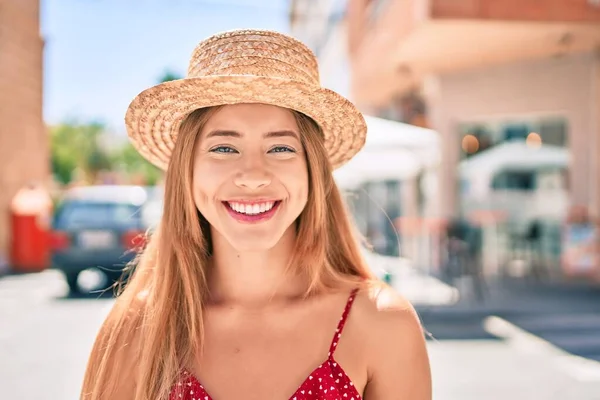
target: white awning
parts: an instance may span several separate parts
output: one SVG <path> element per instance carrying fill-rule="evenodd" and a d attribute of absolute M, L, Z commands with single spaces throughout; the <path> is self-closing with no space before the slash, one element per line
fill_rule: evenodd
<path fill-rule="evenodd" d="M 400 148 L 383 151 L 361 151 L 351 160 L 345 165 L 334 171 L 334 177 L 339 186 L 346 189 L 350 189 L 368 181 L 397 180 L 404 180 L 416 176 L 423 165 L 414 153 L 405 149 Z"/>
<path fill-rule="evenodd" d="M 464 176 L 493 174 L 502 170 L 517 169 L 537 169 L 545 167 L 567 167 L 569 163 L 569 152 L 567 148 L 543 144 L 538 147 L 532 147 L 527 145 L 525 141 L 514 141 L 500 144 L 462 161 L 459 166 L 460 173 Z"/>
<path fill-rule="evenodd" d="M 439 136 L 435 131 L 389 120 L 369 116 L 365 116 L 368 128 L 366 143 L 364 147 L 354 158 L 334 172 L 334 178 L 340 188 L 349 189 L 368 181 L 397 180 L 409 179 L 417 175 L 422 169 L 435 166 L 439 161 L 440 149 Z"/>

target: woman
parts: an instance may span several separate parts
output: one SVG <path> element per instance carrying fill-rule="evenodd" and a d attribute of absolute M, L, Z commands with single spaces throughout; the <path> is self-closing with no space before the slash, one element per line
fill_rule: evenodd
<path fill-rule="evenodd" d="M 345 98 L 320 87 L 316 59 L 310 50 L 296 40 L 274 32 L 242 30 L 219 34 L 201 42 L 192 55 L 187 78 L 154 86 L 136 97 L 125 115 L 129 136 L 140 153 L 154 164 L 166 170 L 164 214 L 159 228 L 150 240 L 125 290 L 121 293 L 99 333 L 88 364 L 81 399 L 206 399 L 399 399 L 422 400 L 431 399 L 430 371 L 423 333 L 412 305 L 375 280 L 363 261 L 339 192 L 332 178 L 332 169 L 349 160 L 364 145 L 366 128 L 362 115 Z"/>

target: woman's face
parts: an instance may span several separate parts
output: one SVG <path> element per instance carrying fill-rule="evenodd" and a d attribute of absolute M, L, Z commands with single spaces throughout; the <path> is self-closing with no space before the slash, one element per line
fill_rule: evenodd
<path fill-rule="evenodd" d="M 211 116 L 201 131 L 196 145 L 193 172 L 194 201 L 198 209 L 211 225 L 213 235 L 221 235 L 236 249 L 242 251 L 257 251 L 269 249 L 276 245 L 286 232 L 294 228 L 294 223 L 306 205 L 308 193 L 308 173 L 306 157 L 300 139 L 300 133 L 294 116 L 290 110 L 275 106 L 259 104 L 239 104 L 224 106 Z"/>

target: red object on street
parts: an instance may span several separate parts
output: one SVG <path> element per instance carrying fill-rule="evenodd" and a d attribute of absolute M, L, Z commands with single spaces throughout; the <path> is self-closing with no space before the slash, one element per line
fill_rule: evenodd
<path fill-rule="evenodd" d="M 49 244 L 50 250 L 59 251 L 63 251 L 67 249 L 71 246 L 71 239 L 68 233 L 59 231 L 53 231 L 49 233 Z"/>
<path fill-rule="evenodd" d="M 144 231 L 132 230 L 124 233 L 122 237 L 122 243 L 125 248 L 129 250 L 140 251 L 145 247 L 146 243 L 146 236 Z"/>
<path fill-rule="evenodd" d="M 30 186 L 20 190 L 13 199 L 10 210 L 11 234 L 10 259 L 10 266 L 14 272 L 35 272 L 43 270 L 49 267 L 50 261 L 50 221 L 52 210 L 52 200 L 48 193 L 42 188 Z"/>

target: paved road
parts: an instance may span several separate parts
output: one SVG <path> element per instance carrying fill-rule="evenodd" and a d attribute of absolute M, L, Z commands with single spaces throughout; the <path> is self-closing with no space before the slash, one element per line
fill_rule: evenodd
<path fill-rule="evenodd" d="M 535 309 L 525 310 L 521 313 L 512 313 L 505 318 L 510 322 L 535 335 L 572 354 L 598 361 L 600 362 L 600 288 L 542 286 L 533 291 L 538 304 Z M 524 291 L 523 286 L 515 292 Z"/>
<path fill-rule="evenodd" d="M 551 350 L 536 350 L 531 346 L 522 347 L 502 341 L 491 341 L 483 340 L 467 341 L 445 341 L 429 344 L 432 367 L 435 400 L 600 400 L 600 374 L 589 376 L 578 375 L 577 370 L 568 364 L 564 364 Z"/>
<path fill-rule="evenodd" d="M 111 304 L 111 300 L 78 300 L 64 299 L 67 289 L 60 276 L 53 271 L 25 276 L 11 276 L 0 279 L 0 363 L 0 384 L 1 398 L 9 400 L 32 400 L 37 399 L 58 400 L 77 399 L 88 354 L 96 333 Z"/>
<path fill-rule="evenodd" d="M 59 275 L 52 270 L 40 274 L 0 278 L 0 385 L 2 399 L 19 400 L 68 400 L 77 398 L 88 354 L 98 328 L 113 302 L 109 299 L 65 299 L 66 288 Z M 470 321 L 463 330 L 455 328 L 454 340 L 448 335 L 429 342 L 434 381 L 435 400 L 503 400 L 507 399 L 548 400 L 600 400 L 600 372 L 597 367 L 598 363 L 582 364 L 551 347 L 531 344 L 508 328 L 497 321 L 493 332 L 505 337 L 501 340 L 486 332 L 487 340 L 468 338 L 471 329 L 482 330 L 481 323 L 495 324 L 478 316 L 479 325 Z"/>

